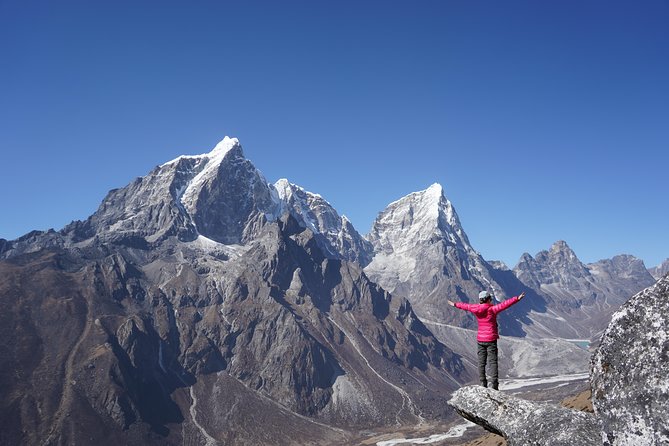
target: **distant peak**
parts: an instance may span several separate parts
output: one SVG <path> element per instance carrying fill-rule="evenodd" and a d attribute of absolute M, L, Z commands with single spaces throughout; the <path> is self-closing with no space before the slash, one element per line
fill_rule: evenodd
<path fill-rule="evenodd" d="M 304 190 L 299 186 L 292 183 L 286 178 L 281 178 L 274 183 L 274 187 L 276 190 L 280 199 L 286 201 L 292 197 L 294 193 L 300 194 L 301 192 L 304 193 Z"/>
<path fill-rule="evenodd" d="M 435 182 L 429 187 L 421 193 L 425 196 L 429 197 L 435 200 L 440 200 L 443 196 L 444 198 L 444 192 L 443 188 L 440 184 Z"/>
<path fill-rule="evenodd" d="M 551 252 L 568 251 L 572 251 L 568 244 L 563 240 L 557 240 L 551 247 Z"/>
<path fill-rule="evenodd" d="M 430 187 L 423 191 L 419 193 L 422 197 L 422 199 L 434 205 L 439 209 L 450 209 L 451 205 L 450 200 L 447 199 L 445 194 L 444 189 L 441 184 L 437 183 L 433 183 Z M 446 210 L 450 215 L 451 211 Z"/>
<path fill-rule="evenodd" d="M 281 178 L 275 182 L 275 186 L 288 187 L 290 187 L 291 184 L 288 179 L 284 178 Z"/>
<path fill-rule="evenodd" d="M 212 157 L 223 156 L 232 149 L 240 145 L 238 138 L 231 138 L 225 135 L 224 139 L 219 142 L 209 154 Z"/>
<path fill-rule="evenodd" d="M 443 194 L 443 188 L 441 184 L 436 182 L 434 182 L 428 189 L 427 188 L 425 192 L 438 194 L 441 195 Z"/>
<path fill-rule="evenodd" d="M 288 180 L 284 178 L 277 180 L 274 184 L 274 188 L 278 191 L 280 199 L 287 199 L 294 194 L 298 196 L 306 197 L 310 197 L 313 199 L 319 199 L 324 200 L 322 196 L 319 194 L 311 192 L 296 184 L 292 183 Z"/>
<path fill-rule="evenodd" d="M 182 155 L 161 165 L 161 167 L 169 165 L 184 159 L 204 159 L 202 158 L 221 161 L 225 156 L 228 153 L 233 149 L 237 147 L 241 150 L 241 146 L 238 139 L 225 136 L 209 153 L 205 153 L 198 155 Z"/>

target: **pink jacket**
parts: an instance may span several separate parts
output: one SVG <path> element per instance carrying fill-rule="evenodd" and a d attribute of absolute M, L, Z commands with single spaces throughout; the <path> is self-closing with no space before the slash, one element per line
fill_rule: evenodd
<path fill-rule="evenodd" d="M 497 340 L 499 337 L 497 323 L 497 314 L 502 311 L 508 308 L 519 301 L 518 297 L 513 297 L 495 305 L 489 303 L 477 304 L 471 304 L 456 302 L 454 307 L 472 312 L 477 317 L 478 326 L 477 341 L 482 342 L 491 342 Z"/>

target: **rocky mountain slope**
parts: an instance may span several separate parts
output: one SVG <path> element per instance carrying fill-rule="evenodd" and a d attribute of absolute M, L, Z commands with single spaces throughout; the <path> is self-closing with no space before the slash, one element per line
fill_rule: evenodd
<path fill-rule="evenodd" d="M 245 156 L 237 139 L 225 138 L 210 152 L 171 160 L 122 188 L 110 191 L 96 212 L 86 220 L 74 222 L 59 231 L 32 232 L 14 241 L 0 240 L 1 355 L 0 388 L 6 396 L 0 408 L 0 444 L 69 444 L 73 443 L 132 444 L 343 444 L 355 442 L 360 430 L 391 425 L 402 426 L 447 421 L 453 414 L 444 404 L 451 391 L 475 377 L 475 358 L 471 355 L 475 324 L 470 314 L 447 307 L 446 299 L 469 301 L 485 288 L 501 299 L 528 290 L 528 297 L 500 317 L 501 333 L 532 338 L 507 338 L 502 347 L 503 369 L 519 377 L 584 368 L 588 353 L 559 338 L 595 337 L 618 306 L 651 279 L 640 261 L 627 255 L 585 266 L 563 242 L 533 257 L 525 254 L 514 270 L 486 260 L 472 247 L 455 210 L 439 184 L 399 199 L 380 213 L 369 235 L 365 238 L 323 198 L 283 179 L 271 185 Z"/>
<path fill-rule="evenodd" d="M 653 282 L 641 261 L 631 256 L 621 255 L 589 265 L 582 264 L 565 242 L 558 242 L 548 251 L 543 251 L 534 257 L 526 253 L 512 271 L 500 262 L 488 262 L 472 247 L 452 203 L 446 197 L 442 187 L 438 183 L 423 191 L 412 193 L 392 203 L 380 213 L 365 243 L 353 229 L 348 245 L 341 245 L 342 220 L 335 211 L 323 198 L 282 180 L 275 185 L 283 197 L 292 196 L 289 200 L 284 199 L 290 212 L 305 226 L 320 234 L 326 250 L 336 257 L 358 261 L 369 277 L 394 295 L 408 298 L 419 317 L 440 340 L 468 361 L 464 363 L 472 371 L 475 367 L 475 358 L 471 359 L 471 340 L 477 323 L 469 313 L 454 311 L 446 305 L 447 298 L 469 301 L 482 289 L 492 290 L 500 300 L 527 290 L 529 297 L 506 312 L 499 320 L 501 333 L 505 336 L 522 336 L 507 343 L 509 363 L 503 370 L 512 376 L 539 375 L 545 373 L 570 373 L 578 365 L 580 371 L 585 371 L 589 353 L 570 342 L 553 340 L 557 338 L 580 339 L 582 344 L 597 339 L 608 322 L 613 311 L 630 296 Z M 529 355 L 542 341 L 551 344 L 550 355 Z M 469 329 L 461 336 L 458 327 Z"/>
<path fill-rule="evenodd" d="M 3 308 L 0 377 L 4 397 L 0 410 L 2 444 L 246 444 L 346 444 L 358 430 L 376 426 L 419 424 L 450 417 L 445 402 L 451 390 L 470 379 L 460 357 L 438 341 L 416 316 L 408 300 L 392 296 L 367 278 L 360 266 L 324 252 L 322 240 L 292 216 L 276 189 L 246 160 L 237 140 L 225 139 L 209 154 L 181 157 L 159 167 L 124 188 L 110 192 L 95 214 L 60 231 L 36 232 L 14 241 L 3 242 L 0 266 L 0 298 Z"/>
<path fill-rule="evenodd" d="M 367 237 L 374 248 L 374 257 L 365 270 L 369 277 L 394 294 L 405 296 L 411 301 L 421 318 L 470 327 L 475 327 L 475 321 L 465 313 L 455 312 L 446 305 L 446 300 L 467 300 L 483 289 L 493 290 L 501 297 L 506 296 L 505 292 L 493 279 L 490 266 L 471 245 L 452 204 L 445 196 L 443 189 L 439 184 L 434 184 L 426 190 L 410 194 L 390 204 L 380 213 Z"/>
<path fill-rule="evenodd" d="M 330 256 L 357 263 L 363 267 L 369 263 L 373 252 L 371 244 L 357 232 L 350 221 L 344 216 L 340 216 L 334 208 L 320 195 L 309 192 L 285 179 L 280 179 L 274 185 L 285 209 L 297 220 L 300 225 L 311 230 L 314 234 L 323 250 Z"/>
<path fill-rule="evenodd" d="M 565 241 L 558 241 L 547 251 L 541 251 L 533 257 L 528 254 L 524 254 L 513 272 L 522 283 L 544 297 L 547 305 L 546 313 L 533 312 L 528 316 L 538 325 L 546 328 L 549 332 L 564 337 L 597 339 L 615 311 L 631 296 L 640 290 L 653 284 L 655 280 L 649 273 L 641 260 L 629 255 L 620 255 L 613 258 L 586 265 L 581 262 Z"/>
<path fill-rule="evenodd" d="M 491 290 L 499 301 L 526 290 L 529 298 L 513 307 L 499 320 L 503 335 L 577 339 L 596 339 L 606 325 L 613 311 L 635 293 L 655 282 L 640 260 L 628 255 L 623 255 L 588 265 L 583 264 L 565 242 L 559 240 L 550 250 L 540 252 L 534 257 L 524 253 L 515 269 L 509 270 L 497 262 L 487 262 L 471 245 L 452 203 L 446 198 L 442 187 L 436 183 L 426 190 L 410 194 L 392 203 L 379 215 L 367 237 L 374 248 L 372 262 L 364 270 L 371 278 L 393 293 L 409 298 L 421 318 L 429 324 L 446 324 L 469 328 L 476 328 L 475 320 L 468 313 L 452 311 L 446 304 L 446 299 L 474 302 L 479 290 Z"/>
<path fill-rule="evenodd" d="M 654 278 L 658 280 L 662 277 L 669 272 L 669 258 L 668 258 L 659 265 L 655 267 L 651 268 L 649 268 L 649 271 Z"/>

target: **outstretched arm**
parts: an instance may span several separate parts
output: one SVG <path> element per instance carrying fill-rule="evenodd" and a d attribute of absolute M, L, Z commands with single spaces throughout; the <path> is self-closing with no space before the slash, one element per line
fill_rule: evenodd
<path fill-rule="evenodd" d="M 498 304 L 493 306 L 493 310 L 496 314 L 508 308 L 518 302 L 525 296 L 525 292 L 522 292 L 521 294 L 515 297 L 510 298 Z"/>
<path fill-rule="evenodd" d="M 467 311 L 473 311 L 477 306 L 471 304 L 460 302 L 455 302 L 448 300 L 448 304 L 456 308 Z"/>

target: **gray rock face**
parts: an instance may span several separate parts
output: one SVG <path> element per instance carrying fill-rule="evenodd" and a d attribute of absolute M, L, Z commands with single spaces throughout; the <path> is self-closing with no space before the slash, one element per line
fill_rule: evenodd
<path fill-rule="evenodd" d="M 500 299 L 505 297 L 504 291 L 495 282 L 490 273 L 491 268 L 471 245 L 462 227 L 452 203 L 444 196 L 443 189 L 438 183 L 423 191 L 416 192 L 390 204 L 376 219 L 367 237 L 374 247 L 374 257 L 364 271 L 375 281 L 391 292 L 408 298 L 420 316 L 427 319 L 467 326 L 475 326 L 475 322 L 468 314 L 450 311 L 446 299 L 467 301 L 483 289 L 494 290 Z"/>
<path fill-rule="evenodd" d="M 567 338 L 596 338 L 607 325 L 612 313 L 633 294 L 652 284 L 654 280 L 640 260 L 630 255 L 620 255 L 613 258 L 586 265 L 581 262 L 565 241 L 558 241 L 547 251 L 541 251 L 534 257 L 525 253 L 513 271 L 516 277 L 526 286 L 531 288 L 546 301 L 547 306 L 556 318 L 536 312 L 529 315 L 530 319 L 535 321 L 537 326 L 547 328 L 549 332 L 536 334 L 545 336 L 550 333 Z"/>
<path fill-rule="evenodd" d="M 284 206 L 302 227 L 311 229 L 324 252 L 333 257 L 354 262 L 364 267 L 370 262 L 373 249 L 370 243 L 358 233 L 349 220 L 344 216 L 340 217 L 336 210 L 321 196 L 307 191 L 300 187 L 282 179 L 273 184 Z"/>
<path fill-rule="evenodd" d="M 275 219 L 278 215 L 279 208 L 274 191 L 269 187 L 265 179 L 249 160 L 244 157 L 241 147 L 236 139 L 223 139 L 205 159 L 209 159 L 205 165 L 194 170 L 197 174 L 188 184 L 179 199 L 181 203 L 191 217 L 199 234 L 225 244 L 241 243 L 252 238 L 258 229 L 258 223 L 262 218 Z"/>
<path fill-rule="evenodd" d="M 654 278 L 658 280 L 662 277 L 669 272 L 669 258 L 665 260 L 661 263 L 661 264 L 655 267 L 651 268 L 649 268 L 649 271 Z"/>
<path fill-rule="evenodd" d="M 458 389 L 448 403 L 465 418 L 482 426 L 491 432 L 504 436 L 509 446 L 590 446 L 599 444 L 600 440 L 599 428 L 596 419 L 593 415 L 549 404 L 532 402 L 479 386 L 471 386 Z"/>
<path fill-rule="evenodd" d="M 4 444 L 70 444 L 74 442 L 105 444 L 183 444 L 191 441 L 202 444 L 345 444 L 353 429 L 391 425 L 409 425 L 450 416 L 445 403 L 451 390 L 469 379 L 460 357 L 437 341 L 416 316 L 407 300 L 395 298 L 369 280 L 358 265 L 325 256 L 312 232 L 287 215 L 262 226 L 245 245 L 227 245 L 200 237 L 189 242 L 171 236 L 146 248 L 91 241 L 85 248 L 48 249 L 0 262 L 0 303 L 4 307 L 0 351 L 7 360 L 0 363 L 0 385 L 10 396 L 0 406 L 0 441 Z"/>
<path fill-rule="evenodd" d="M 636 295 L 621 307 L 613 316 L 612 321 L 602 339 L 601 344 L 593 359 L 591 380 L 595 413 L 602 419 L 603 438 L 605 445 L 669 445 L 669 428 L 667 424 L 669 417 L 669 276 L 665 276 L 653 286 Z"/>
<path fill-rule="evenodd" d="M 565 241 L 557 241 L 549 251 L 541 251 L 534 258 L 525 253 L 514 270 L 519 280 L 531 287 L 538 290 L 544 285 L 556 285 L 561 289 L 572 291 L 581 291 L 584 286 L 584 278 L 586 283 L 591 277 L 589 270 L 577 257 Z M 566 305 L 578 306 L 576 302 L 567 302 Z"/>
<path fill-rule="evenodd" d="M 227 244 L 239 243 L 252 237 L 254 226 L 265 215 L 275 216 L 278 206 L 267 183 L 259 172 L 244 156 L 238 140 L 225 137 L 210 153 L 196 156 L 183 156 L 156 168 L 149 175 L 138 179 L 125 188 L 110 192 L 98 210 L 89 220 L 93 232 L 100 238 L 109 233 L 111 237 L 128 236 L 138 236 L 153 242 L 175 235 L 182 240 L 193 240 L 199 234 L 216 241 Z"/>
<path fill-rule="evenodd" d="M 273 187 L 268 184 L 262 175 L 245 156 L 237 139 L 225 137 L 209 154 L 183 156 L 157 167 L 146 176 L 138 178 L 125 187 L 110 191 L 94 214 L 85 221 L 75 221 L 58 232 L 52 230 L 47 232 L 34 231 L 14 241 L 4 242 L 0 248 L 0 259 L 46 248 L 80 247 L 92 243 L 109 243 L 144 249 L 172 237 L 182 241 L 194 241 L 199 235 L 224 244 L 239 244 L 253 239 L 267 221 L 273 221 L 280 215 L 281 204 Z"/>
<path fill-rule="evenodd" d="M 455 212 L 439 184 L 391 204 L 379 215 L 368 242 L 323 199 L 285 181 L 272 187 L 243 155 L 238 140 L 226 138 L 208 154 L 178 157 L 123 188 L 111 191 L 89 220 L 74 222 L 60 231 L 34 231 L 14 241 L 0 240 L 0 288 L 1 318 L 0 354 L 0 386 L 9 397 L 0 403 L 0 444 L 70 444 L 74 442 L 109 444 L 291 444 L 343 444 L 350 438 L 347 429 L 420 423 L 453 415 L 443 404 L 452 390 L 472 378 L 460 355 L 437 340 L 414 311 L 413 301 L 421 317 L 472 327 L 476 324 L 466 312 L 455 312 L 445 305 L 445 298 L 468 300 L 482 289 L 492 289 L 500 299 L 522 286 L 509 269 L 491 267 L 471 246 Z M 563 298 L 561 288 L 589 291 L 589 276 L 606 276 L 615 289 L 628 290 L 625 280 L 642 273 L 635 259 L 623 258 L 584 269 L 567 253 L 558 252 L 555 263 L 538 255 L 536 280 L 529 281 L 557 301 Z M 508 313 L 543 300 L 535 294 L 514 307 Z M 574 280 L 554 274 L 564 262 Z M 565 321 L 551 314 L 557 327 Z M 581 302 L 568 295 L 563 300 Z"/>
<path fill-rule="evenodd" d="M 470 379 L 460 357 L 435 339 L 404 298 L 395 298 L 367 278 L 358 263 L 365 264 L 369 244 L 321 198 L 288 183 L 281 196 L 244 157 L 237 140 L 226 138 L 208 154 L 178 157 L 123 188 L 110 192 L 95 214 L 60 231 L 34 232 L 14 241 L 0 240 L 0 303 L 4 306 L 0 353 L 11 360 L 0 363 L 0 385 L 10 397 L 0 405 L 0 443 L 188 444 L 343 444 L 355 428 L 410 424 L 451 416 L 445 403 L 451 390 Z"/>

